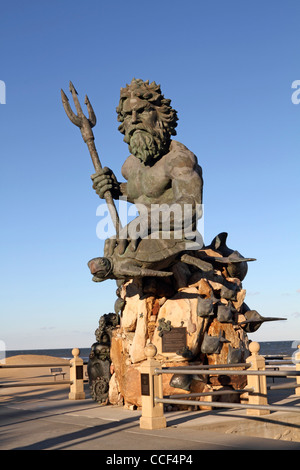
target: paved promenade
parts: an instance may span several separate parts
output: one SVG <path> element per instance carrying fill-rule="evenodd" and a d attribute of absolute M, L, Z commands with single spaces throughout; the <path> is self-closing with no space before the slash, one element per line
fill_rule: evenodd
<path fill-rule="evenodd" d="M 139 451 L 147 450 L 154 454 L 159 452 L 163 455 L 168 450 L 173 452 L 203 450 L 300 450 L 300 413 L 288 413 L 276 412 L 260 417 L 247 417 L 245 410 L 221 410 L 193 412 L 182 411 L 166 413 L 168 427 L 166 429 L 151 431 L 139 429 L 140 411 L 126 410 L 122 407 L 111 406 L 101 407 L 90 398 L 87 390 L 87 400 L 68 401 L 68 389 L 64 385 L 53 389 L 37 388 L 33 391 L 27 388 L 2 390 L 0 398 L 0 450 L 97 450 L 112 451 L 110 455 L 122 455 L 122 451 L 135 451 L 132 455 L 139 455 Z M 299 404 L 300 399 L 294 395 L 280 401 L 283 405 Z"/>

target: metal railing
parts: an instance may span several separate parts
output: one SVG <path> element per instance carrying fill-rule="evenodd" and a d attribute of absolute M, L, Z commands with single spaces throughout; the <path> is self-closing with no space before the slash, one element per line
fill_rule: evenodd
<path fill-rule="evenodd" d="M 159 362 L 153 358 L 156 354 L 155 347 L 145 348 L 145 353 L 147 360 L 141 368 L 142 396 L 142 416 L 140 420 L 140 428 L 151 429 L 166 427 L 166 421 L 164 415 L 164 404 L 207 406 L 215 408 L 231 408 L 246 409 L 248 415 L 256 416 L 268 414 L 272 411 L 300 412 L 300 406 L 269 405 L 268 401 L 267 390 L 295 389 L 296 395 L 300 395 L 300 352 L 298 352 L 295 362 L 283 360 L 279 361 L 270 361 L 259 355 L 260 345 L 252 341 L 249 348 L 251 355 L 247 358 L 246 363 L 233 364 L 205 365 L 181 367 L 161 367 Z M 222 376 L 247 376 L 247 387 L 241 390 L 218 390 L 199 393 L 192 393 L 163 396 L 162 379 L 163 374 Z M 212 397 L 227 394 L 243 394 L 243 401 L 248 400 L 247 403 L 208 401 L 191 400 L 191 398 Z M 295 377 L 297 381 L 281 384 L 267 385 L 267 377 L 276 378 L 290 378 Z M 294 370 L 279 370 L 279 366 L 296 365 Z M 242 366 L 244 370 L 233 370 Z"/>
<path fill-rule="evenodd" d="M 84 387 L 83 360 L 79 357 L 80 351 L 77 347 L 72 350 L 73 357 L 69 362 L 62 362 L 35 364 L 0 364 L 0 369 L 14 369 L 35 368 L 70 367 L 70 380 L 41 381 L 28 382 L 24 381 L 16 383 L 12 382 L 5 382 L 0 383 L 0 388 L 30 387 L 41 386 L 47 386 L 70 385 L 69 400 L 85 399 Z"/>

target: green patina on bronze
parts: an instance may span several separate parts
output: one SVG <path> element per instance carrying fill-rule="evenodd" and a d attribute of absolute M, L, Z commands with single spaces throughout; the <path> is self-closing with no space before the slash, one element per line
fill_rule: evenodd
<path fill-rule="evenodd" d="M 96 333 L 96 342 L 92 345 L 88 366 L 89 383 L 92 397 L 101 404 L 107 404 L 112 371 L 110 352 L 113 338 L 118 343 L 112 332 L 119 328 L 122 333 L 122 353 L 128 349 L 126 363 L 116 356 L 114 367 L 120 384 L 123 380 L 124 370 L 134 371 L 129 368 L 143 357 L 138 354 L 138 348 L 148 340 L 155 341 L 155 327 L 162 346 L 162 353 L 174 353 L 191 362 L 207 360 L 209 364 L 218 363 L 216 357 L 223 355 L 229 364 L 243 362 L 248 355 L 246 333 L 254 332 L 265 322 L 284 319 L 261 316 L 256 310 L 250 310 L 243 300 L 243 291 L 241 283 L 247 274 L 248 264 L 254 258 L 244 258 L 238 251 L 227 248 L 227 232 L 219 233 L 208 246 L 204 245 L 201 235 L 197 231 L 197 222 L 202 216 L 203 188 L 202 170 L 194 153 L 181 143 L 171 138 L 176 135 L 177 113 L 156 83 L 134 78 L 125 88 L 121 88 L 119 104 L 116 109 L 119 128 L 130 154 L 123 164 L 121 171 L 124 181 L 119 181 L 111 169 L 101 165 L 94 141 L 92 129 L 96 123 L 96 117 L 90 102 L 86 96 L 85 102 L 88 112 L 87 118 L 82 111 L 74 86 L 70 81 L 70 90 L 75 104 L 77 115 L 73 112 L 63 91 L 62 98 L 64 108 L 71 122 L 79 127 L 83 138 L 88 147 L 96 171 L 92 177 L 93 187 L 99 197 L 105 199 L 117 234 L 105 241 L 104 256 L 91 259 L 88 264 L 95 282 L 116 279 L 118 287 L 115 313 L 101 316 Z M 139 215 L 125 227 L 122 226 L 113 200 L 124 197 L 137 208 Z M 130 330 L 122 329 L 120 317 L 126 320 L 126 308 L 130 298 L 138 293 L 140 302 L 147 300 L 145 311 L 137 310 L 136 325 L 130 317 Z M 183 308 L 185 321 L 181 321 L 181 326 L 176 326 L 176 317 L 168 306 L 168 299 L 176 301 L 185 300 L 190 309 L 188 316 Z M 199 382 L 199 376 L 175 374 L 169 383 L 172 387 L 190 390 L 194 382 Z M 201 334 L 189 349 L 188 342 L 201 322 Z M 191 209 L 190 215 L 181 217 L 172 209 L 176 207 L 182 215 L 188 205 Z M 192 301 L 195 297 L 196 320 L 192 320 Z M 161 305 L 165 309 L 163 318 L 158 317 Z M 125 402 L 127 392 L 123 385 Z M 153 234 L 153 221 L 157 225 Z M 185 287 L 193 290 L 185 293 Z M 155 212 L 154 206 L 162 208 Z M 202 279 L 205 285 L 200 288 Z"/>

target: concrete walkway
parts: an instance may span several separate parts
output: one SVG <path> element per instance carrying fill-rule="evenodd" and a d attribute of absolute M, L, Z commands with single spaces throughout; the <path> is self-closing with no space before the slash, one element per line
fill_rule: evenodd
<path fill-rule="evenodd" d="M 90 398 L 88 392 L 86 400 L 72 401 L 68 400 L 68 388 L 59 386 L 49 391 L 42 388 L 36 389 L 34 393 L 27 391 L 25 387 L 19 390 L 7 389 L 5 395 L 0 396 L 0 450 L 105 450 L 105 458 L 127 451 L 134 451 L 133 455 L 144 455 L 146 460 L 156 453 L 165 454 L 167 450 L 177 453 L 200 450 L 300 450 L 300 413 L 290 413 L 276 412 L 260 417 L 247 417 L 245 410 L 222 410 L 191 412 L 186 411 L 166 413 L 168 427 L 161 430 L 150 431 L 140 429 L 139 425 L 140 411 L 129 411 L 122 407 L 110 406 L 101 407 Z M 300 406 L 300 396 L 292 395 L 276 401 L 288 405 Z M 144 450 L 149 451 L 147 455 L 139 452 Z"/>

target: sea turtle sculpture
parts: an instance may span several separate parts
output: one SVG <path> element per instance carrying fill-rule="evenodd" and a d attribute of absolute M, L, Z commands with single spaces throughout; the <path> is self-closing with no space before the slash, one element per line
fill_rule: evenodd
<path fill-rule="evenodd" d="M 194 266 L 204 271 L 213 271 L 212 264 L 199 258 L 201 257 L 200 245 L 194 242 L 193 250 L 186 250 L 186 241 L 191 245 L 191 242 L 187 240 L 165 239 L 167 240 L 155 239 L 142 239 L 134 252 L 129 245 L 123 254 L 119 254 L 117 247 L 111 256 L 94 258 L 87 263 L 91 272 L 94 276 L 93 280 L 97 282 L 107 279 L 119 279 L 141 277 L 165 277 L 174 275 L 172 271 L 165 271 L 165 269 L 171 268 L 178 260 Z"/>
<path fill-rule="evenodd" d="M 122 255 L 118 251 L 118 245 L 115 249 L 112 254 L 107 256 L 94 258 L 88 262 L 89 269 L 93 275 L 93 281 L 99 282 L 109 279 L 122 279 L 140 277 L 165 277 L 174 275 L 172 271 L 165 271 L 180 261 L 193 266 L 205 272 L 212 272 L 215 266 L 221 263 L 227 266 L 240 264 L 244 265 L 249 261 L 255 260 L 252 258 L 243 258 L 239 253 L 235 252 L 233 257 L 223 257 L 217 252 L 218 256 L 209 256 L 205 247 L 201 247 L 198 243 L 180 239 L 158 239 L 144 238 L 139 243 L 136 250 L 132 249 L 130 243 Z M 189 249 L 186 248 L 188 243 Z"/>

